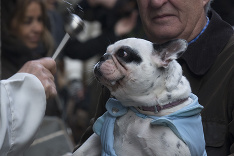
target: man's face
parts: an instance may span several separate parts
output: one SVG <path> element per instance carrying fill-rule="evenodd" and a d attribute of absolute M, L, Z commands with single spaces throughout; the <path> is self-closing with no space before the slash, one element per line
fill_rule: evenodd
<path fill-rule="evenodd" d="M 162 43 L 171 39 L 176 38 L 182 38 L 190 41 L 197 36 L 206 24 L 206 15 L 204 7 L 208 2 L 210 0 L 137 0 L 140 14 L 143 25 L 146 33 L 150 40 L 154 42 Z"/>

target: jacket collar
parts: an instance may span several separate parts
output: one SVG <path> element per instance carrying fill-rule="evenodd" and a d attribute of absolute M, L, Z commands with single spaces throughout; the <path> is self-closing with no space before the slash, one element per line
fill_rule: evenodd
<path fill-rule="evenodd" d="M 219 15 L 214 11 L 212 10 L 209 16 L 210 22 L 207 28 L 206 29 L 197 40 L 189 45 L 187 50 L 181 57 L 181 58 L 177 60 L 180 62 L 180 60 L 184 60 L 188 66 L 191 72 L 198 76 L 204 75 L 210 68 L 212 66 L 216 59 L 219 54 L 223 50 L 225 46 L 228 42 L 230 38 L 233 34 L 233 30 L 231 26 L 227 23 L 223 21 Z"/>

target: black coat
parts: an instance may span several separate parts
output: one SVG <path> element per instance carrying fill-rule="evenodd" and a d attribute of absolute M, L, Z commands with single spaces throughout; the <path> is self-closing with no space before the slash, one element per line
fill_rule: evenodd
<path fill-rule="evenodd" d="M 22 42 L 13 36 L 7 35 L 6 36 L 3 32 L 2 38 L 1 57 L 1 79 L 6 79 L 15 74 L 27 61 L 32 60 L 38 59 L 42 57 L 46 56 L 46 51 L 43 47 L 42 44 L 38 46 L 38 47 L 34 49 L 30 49 L 25 46 Z"/>

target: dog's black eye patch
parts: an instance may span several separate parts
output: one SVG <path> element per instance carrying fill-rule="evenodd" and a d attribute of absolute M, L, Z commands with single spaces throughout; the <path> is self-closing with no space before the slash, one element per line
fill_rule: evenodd
<path fill-rule="evenodd" d="M 133 62 L 137 64 L 140 64 L 142 62 L 142 58 L 138 55 L 138 53 L 131 48 L 127 46 L 125 46 L 121 47 L 116 53 L 116 56 L 123 61 L 127 63 L 129 63 Z"/>

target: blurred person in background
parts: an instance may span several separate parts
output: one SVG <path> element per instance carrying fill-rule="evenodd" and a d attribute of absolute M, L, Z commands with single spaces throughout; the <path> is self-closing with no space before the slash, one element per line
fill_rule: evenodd
<path fill-rule="evenodd" d="M 104 54 L 108 45 L 122 38 L 126 38 L 134 29 L 136 27 L 138 16 L 137 10 L 137 6 L 135 0 L 83 0 L 78 3 L 81 8 L 83 8 L 83 19 L 86 21 L 98 21 L 101 26 L 101 33 L 97 36 L 83 42 L 75 39 L 70 40 L 66 45 L 64 49 L 64 55 L 68 56 L 74 59 L 74 58 L 84 60 L 86 60 L 98 54 Z"/>
<path fill-rule="evenodd" d="M 2 65 L 2 78 L 5 79 L 11 76 L 19 70 L 27 61 L 32 60 L 51 55 L 54 49 L 52 36 L 47 28 L 48 22 L 46 10 L 44 3 L 40 0 L 9 0 L 7 1 L 2 1 L 1 8 L 2 13 L 1 18 L 2 49 L 2 55 L 1 59 Z"/>
<path fill-rule="evenodd" d="M 30 60 L 33 60 L 48 56 L 52 56 L 56 45 L 53 37 L 50 32 L 50 21 L 48 17 L 47 10 L 44 0 L 9 0 L 7 1 L 2 1 L 2 13 L 1 20 L 2 48 L 2 55 L 1 59 L 2 67 L 2 79 L 5 79 L 11 76 L 19 70 L 23 65 L 25 63 Z M 47 104 L 46 115 L 53 116 L 61 116 L 61 111 L 59 105 L 58 96 L 47 99 Z M 55 78 L 56 86 L 57 84 L 57 73 Z"/>

